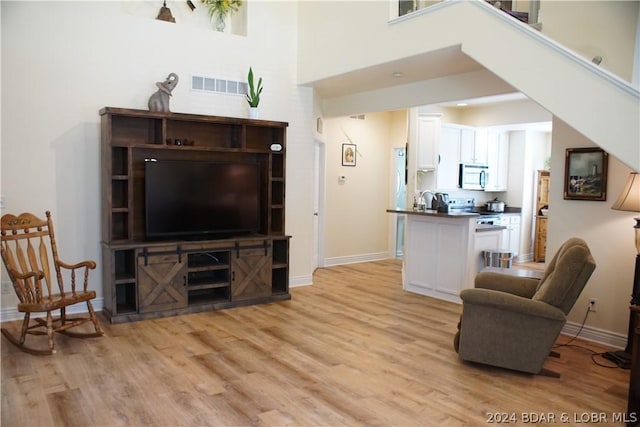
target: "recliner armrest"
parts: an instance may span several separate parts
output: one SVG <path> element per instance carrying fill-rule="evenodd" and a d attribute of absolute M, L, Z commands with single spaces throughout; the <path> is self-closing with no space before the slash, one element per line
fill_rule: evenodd
<path fill-rule="evenodd" d="M 504 292 L 488 289 L 482 289 L 475 288 L 462 290 L 460 296 L 464 305 L 468 304 L 478 306 L 485 306 L 504 311 L 522 314 L 533 317 L 545 318 L 555 320 L 564 321 L 566 318 L 563 312 L 559 309 L 546 303 L 519 296 Z"/>
<path fill-rule="evenodd" d="M 523 277 L 500 273 L 494 272 L 479 272 L 475 278 L 475 288 L 489 289 L 503 292 L 531 299 L 536 291 L 540 280 L 533 278 Z"/>

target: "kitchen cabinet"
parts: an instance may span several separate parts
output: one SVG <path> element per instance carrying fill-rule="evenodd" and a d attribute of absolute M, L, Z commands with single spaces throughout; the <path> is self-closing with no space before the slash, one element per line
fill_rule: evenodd
<path fill-rule="evenodd" d="M 489 129 L 485 131 L 487 148 L 487 165 L 489 166 L 487 183 L 484 191 L 506 191 L 508 183 L 508 162 L 509 148 L 508 135 L 506 131 L 501 131 Z"/>
<path fill-rule="evenodd" d="M 440 190 L 458 190 L 458 182 L 460 155 L 460 129 L 459 127 L 446 124 L 442 124 L 439 145 L 439 149 L 440 161 L 437 170 L 437 188 Z"/>
<path fill-rule="evenodd" d="M 477 128 L 455 124 L 441 124 L 438 146 L 439 160 L 437 167 L 437 189 L 442 190 L 454 190 L 458 188 L 459 163 L 489 165 L 488 176 L 485 191 L 506 191 L 508 183 L 508 167 L 509 145 L 508 133 L 506 131 L 483 128 Z"/>
<path fill-rule="evenodd" d="M 547 233 L 547 217 L 541 216 L 537 216 L 536 219 L 535 230 L 534 253 L 534 262 L 544 262 L 546 253 L 546 245 L 547 241 L 546 237 Z"/>
<path fill-rule="evenodd" d="M 438 163 L 438 150 L 441 126 L 441 122 L 440 115 L 427 115 L 419 114 L 417 122 L 417 170 L 436 170 Z"/>
<path fill-rule="evenodd" d="M 500 225 L 507 227 L 502 234 L 502 242 L 501 247 L 509 251 L 515 256 L 519 255 L 520 251 L 520 245 L 521 239 L 520 235 L 521 231 L 521 219 L 520 215 L 504 214 Z"/>
<path fill-rule="evenodd" d="M 460 134 L 460 163 L 480 164 L 485 165 L 487 164 L 487 143 L 486 134 L 482 132 L 477 133 L 475 128 L 466 126 L 458 126 Z"/>
<path fill-rule="evenodd" d="M 538 170 L 537 175 L 536 202 L 535 211 L 535 224 L 534 247 L 534 262 L 545 262 L 547 226 L 548 218 L 544 215 L 541 214 L 541 209 L 549 207 L 549 195 L 550 175 L 549 171 L 543 170 Z"/>
<path fill-rule="evenodd" d="M 504 230 L 487 230 L 483 231 L 475 232 L 475 240 L 474 245 L 476 264 L 476 271 L 481 271 L 484 267 L 484 251 L 497 251 L 502 249 L 503 234 Z"/>
<path fill-rule="evenodd" d="M 457 216 L 442 214 L 407 213 L 403 284 L 403 289 L 415 293 L 453 302 L 460 302 L 459 295 L 460 290 L 473 286 L 473 280 L 477 271 L 476 259 L 479 259 L 473 249 L 476 222 L 474 217 Z"/>

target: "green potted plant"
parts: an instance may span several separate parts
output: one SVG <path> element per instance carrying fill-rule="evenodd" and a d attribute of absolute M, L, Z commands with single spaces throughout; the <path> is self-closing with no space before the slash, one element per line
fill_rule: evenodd
<path fill-rule="evenodd" d="M 216 19 L 215 27 L 219 31 L 223 31 L 225 27 L 225 21 L 226 17 L 234 12 L 237 12 L 242 4 L 242 0 L 201 0 L 209 8 L 209 15 L 212 20 Z"/>
<path fill-rule="evenodd" d="M 249 90 L 246 96 L 247 101 L 249 105 L 249 118 L 257 118 L 257 110 L 260 100 L 260 95 L 263 89 L 262 82 L 262 77 L 258 78 L 257 86 L 254 81 L 254 76 L 251 66 L 248 73 L 248 82 Z"/>

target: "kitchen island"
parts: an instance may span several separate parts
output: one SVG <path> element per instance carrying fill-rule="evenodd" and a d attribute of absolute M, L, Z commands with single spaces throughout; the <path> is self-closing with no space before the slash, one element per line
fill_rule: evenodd
<path fill-rule="evenodd" d="M 403 270 L 403 290 L 454 302 L 460 302 L 459 293 L 462 289 L 473 287 L 474 276 L 484 266 L 483 250 L 499 250 L 502 240 L 502 232 L 506 227 L 495 226 L 487 227 L 475 225 L 479 214 L 467 212 L 443 213 L 432 210 L 423 211 L 389 210 L 387 212 L 398 214 L 406 214 L 405 240 Z"/>

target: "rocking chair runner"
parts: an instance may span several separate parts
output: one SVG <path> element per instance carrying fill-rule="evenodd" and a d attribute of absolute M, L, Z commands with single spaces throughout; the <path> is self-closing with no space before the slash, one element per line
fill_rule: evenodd
<path fill-rule="evenodd" d="M 18 216 L 6 214 L 1 217 L 1 255 L 19 300 L 17 311 L 25 313 L 19 339 L 5 328 L 1 329 L 3 335 L 23 351 L 37 355 L 46 355 L 55 353 L 54 332 L 59 332 L 72 337 L 85 338 L 102 336 L 103 332 L 98 322 L 91 301 L 97 296 L 94 290 L 88 290 L 88 280 L 89 270 L 96 267 L 95 261 L 86 261 L 75 264 L 67 264 L 59 260 L 50 211 L 46 211 L 47 220 L 43 220 L 29 213 L 23 213 Z M 48 349 L 41 349 L 30 347 L 25 344 L 27 334 L 48 336 Z M 66 317 L 66 307 L 86 301 L 88 312 L 87 317 Z M 70 329 L 91 321 L 96 332 L 74 332 Z M 62 268 L 70 270 L 71 282 L 70 289 L 65 289 L 62 273 Z M 84 276 L 82 289 L 76 289 L 76 269 Z M 30 325 L 31 313 L 46 313 L 46 319 L 35 318 Z M 50 266 L 50 253 L 52 255 L 55 278 L 52 277 Z M 57 289 L 52 290 L 52 280 L 57 280 Z M 52 312 L 60 309 L 60 315 L 54 318 Z"/>

